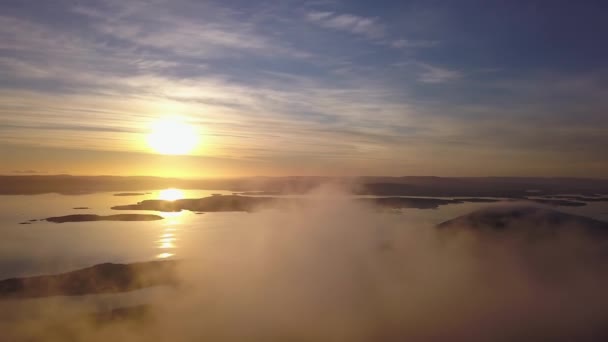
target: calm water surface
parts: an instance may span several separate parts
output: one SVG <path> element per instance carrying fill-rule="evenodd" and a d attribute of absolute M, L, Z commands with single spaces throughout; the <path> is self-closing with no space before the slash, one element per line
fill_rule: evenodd
<path fill-rule="evenodd" d="M 161 213 L 150 211 L 131 211 L 135 213 L 149 213 L 163 215 L 164 220 L 149 222 L 80 222 L 56 224 L 42 221 L 24 225 L 18 223 L 34 219 L 42 219 L 47 217 L 86 213 L 103 215 L 132 212 L 110 210 L 111 206 L 135 203 L 145 199 L 157 199 L 198 198 L 210 196 L 214 193 L 231 195 L 232 191 L 170 190 L 154 191 L 142 196 L 114 196 L 115 192 L 75 195 L 65 195 L 55 194 L 0 196 L 0 279 L 16 276 L 62 272 L 105 262 L 130 262 L 169 258 L 186 258 L 195 252 L 199 256 L 206 249 L 214 249 L 238 239 L 248 239 L 256 232 L 248 228 L 247 223 L 255 213 L 230 212 L 197 214 L 189 211 L 174 213 Z M 377 215 L 391 215 L 395 221 L 407 216 L 407 221 L 430 226 L 472 211 L 487 204 L 481 203 L 465 203 L 442 206 L 437 210 L 404 209 L 397 213 Z M 563 211 L 608 221 L 608 202 L 596 202 L 583 207 L 559 207 Z M 90 207 L 85 210 L 77 210 L 73 207 Z"/>

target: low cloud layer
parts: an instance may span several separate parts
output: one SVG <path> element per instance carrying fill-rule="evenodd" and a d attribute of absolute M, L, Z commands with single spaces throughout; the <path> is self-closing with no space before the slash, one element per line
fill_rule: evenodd
<path fill-rule="evenodd" d="M 69 337 L 76 340 L 103 341 L 114 339 L 134 341 L 160 340 L 187 341 L 206 339 L 217 341 L 256 341 L 289 340 L 314 341 L 539 341 L 595 341 L 608 336 L 605 329 L 608 300 L 604 294 L 608 282 L 605 266 L 605 246 L 581 234 L 560 235 L 534 242 L 517 239 L 488 240 L 465 229 L 459 234 L 447 234 L 428 225 L 416 223 L 405 215 L 383 213 L 330 191 L 324 191 L 305 207 L 255 213 L 227 233 L 210 232 L 206 239 L 184 242 L 182 280 L 178 288 L 159 289 L 142 293 L 139 301 L 114 298 L 114 307 L 119 303 L 150 304 L 150 314 L 139 320 L 124 320 L 100 325 L 70 318 L 67 299 L 53 299 L 46 302 L 28 302 L 28 319 L 2 326 L 3 335 L 17 340 L 26 336 L 44 336 L 46 340 L 62 341 Z M 14 303 L 3 302 L 3 308 L 12 305 L 15 318 L 21 316 Z M 99 309 L 112 307 L 109 300 Z"/>

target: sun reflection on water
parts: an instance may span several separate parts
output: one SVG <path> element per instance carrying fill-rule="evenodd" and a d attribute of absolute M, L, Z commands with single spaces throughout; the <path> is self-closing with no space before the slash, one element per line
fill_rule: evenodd
<path fill-rule="evenodd" d="M 177 223 L 168 223 L 161 232 L 157 241 L 157 248 L 164 250 L 171 250 L 177 248 L 176 244 L 178 240 L 175 233 L 178 230 L 173 225 Z M 163 252 L 159 254 L 158 253 L 157 258 L 166 258 L 170 257 L 174 255 L 174 253 Z"/>
<path fill-rule="evenodd" d="M 180 211 L 178 212 L 160 212 L 159 214 L 165 219 L 164 222 L 165 225 L 173 225 L 181 223 L 181 217 L 184 213 L 184 211 Z"/>
<path fill-rule="evenodd" d="M 163 251 L 155 257 L 162 259 L 172 257 L 176 254 L 168 251 L 177 249 L 177 244 L 178 240 L 177 233 L 179 230 L 179 225 L 182 223 L 185 211 L 180 211 L 178 212 L 161 212 L 160 214 L 164 219 L 162 224 L 163 228 L 159 235 L 158 241 L 156 241 L 158 250 L 159 249 Z M 158 193 L 158 198 L 163 200 L 172 201 L 185 198 L 181 190 L 171 188 L 163 190 Z"/>

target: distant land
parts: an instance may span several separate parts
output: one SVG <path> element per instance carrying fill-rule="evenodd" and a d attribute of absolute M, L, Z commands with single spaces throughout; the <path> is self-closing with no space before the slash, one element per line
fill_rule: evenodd
<path fill-rule="evenodd" d="M 324 184 L 332 184 L 360 195 L 394 196 L 469 197 L 492 197 L 523 198 L 531 196 L 567 195 L 595 200 L 604 200 L 608 195 L 608 179 L 564 178 L 518 177 L 441 177 L 425 176 L 379 177 L 366 176 L 360 177 L 310 177 L 306 176 L 280 177 L 259 177 L 216 179 L 187 179 L 151 177 L 44 175 L 0 175 L 0 194 L 7 195 L 52 193 L 69 194 L 81 194 L 112 191 L 137 192 L 170 188 L 209 190 L 224 190 L 254 194 L 303 194 Z M 575 198 L 561 198 L 561 200 L 572 200 Z"/>
<path fill-rule="evenodd" d="M 142 196 L 150 193 L 134 192 L 126 192 L 124 193 L 117 193 L 112 196 Z"/>
<path fill-rule="evenodd" d="M 161 216 L 149 214 L 122 214 L 102 216 L 93 214 L 73 214 L 75 215 L 70 215 L 46 218 L 45 221 L 57 223 L 74 222 L 102 221 L 152 221 L 161 220 L 164 218 Z"/>
<path fill-rule="evenodd" d="M 310 200 L 303 198 L 269 197 L 255 197 L 236 195 L 216 195 L 208 197 L 191 199 L 166 200 L 154 199 L 141 201 L 135 204 L 112 206 L 112 210 L 138 210 L 168 212 L 178 212 L 182 210 L 187 210 L 195 212 L 252 211 L 270 206 L 279 207 L 294 204 L 301 204 Z M 459 204 L 468 202 L 479 203 L 492 203 L 506 201 L 503 199 L 481 198 L 455 198 L 451 199 L 437 198 L 402 197 L 374 197 L 372 198 L 357 198 L 359 202 L 372 204 L 381 208 L 396 209 L 412 208 L 419 209 L 437 209 L 440 205 Z M 587 203 L 562 200 L 526 199 L 506 199 L 510 201 L 514 200 L 532 202 L 555 206 L 583 206 Z"/>

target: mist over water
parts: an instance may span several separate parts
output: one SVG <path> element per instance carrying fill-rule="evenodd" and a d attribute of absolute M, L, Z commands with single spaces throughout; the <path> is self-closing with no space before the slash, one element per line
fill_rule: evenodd
<path fill-rule="evenodd" d="M 3 320 L 0 327 L 4 340 L 81 341 L 398 341 L 572 341 L 601 340 L 607 336 L 605 329 L 608 318 L 606 244 L 577 233 L 556 234 L 548 239 L 535 242 L 512 233 L 490 238 L 463 229 L 456 233 L 443 231 L 401 215 L 379 210 L 357 201 L 335 189 L 325 188 L 312 193 L 312 199 L 301 206 L 263 211 L 243 216 L 238 226 L 220 240 L 206 241 L 203 234 L 197 240 L 183 241 L 181 250 L 180 285 L 106 297 L 116 305 L 147 305 L 148 313 L 138 319 L 124 319 L 101 324 L 86 319 L 86 314 L 74 308 L 74 298 L 57 298 L 0 302 L 0 309 L 23 310 L 19 319 Z"/>
<path fill-rule="evenodd" d="M 0 342 L 275 342 L 607 342 L 608 338 L 608 65 L 606 1 L 238 0 L 0 0 Z"/>

